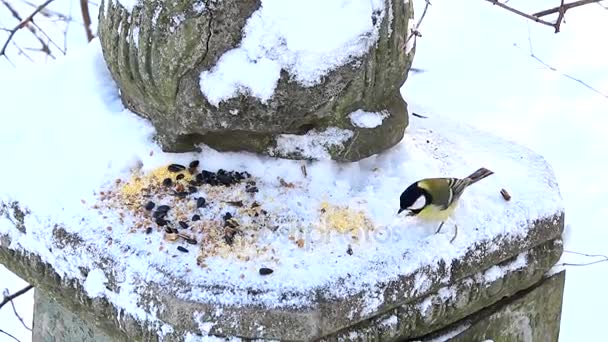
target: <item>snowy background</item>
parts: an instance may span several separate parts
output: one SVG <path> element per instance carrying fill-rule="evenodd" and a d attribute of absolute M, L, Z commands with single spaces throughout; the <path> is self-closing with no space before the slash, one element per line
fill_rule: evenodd
<path fill-rule="evenodd" d="M 608 254 L 608 233 L 602 220 L 608 213 L 608 202 L 602 196 L 608 192 L 608 185 L 602 180 L 605 172 L 602 164 L 608 139 L 603 131 L 608 122 L 608 44 L 604 43 L 608 30 L 608 10 L 595 4 L 568 11 L 561 33 L 555 35 L 552 28 L 533 23 L 481 0 L 434 1 L 421 25 L 414 66 L 427 72 L 412 75 L 403 87 L 404 96 L 415 112 L 429 116 L 440 113 L 527 146 L 544 156 L 555 170 L 565 202 L 567 227 L 566 250 L 596 254 Z M 604 289 L 607 278 L 606 262 L 589 266 L 568 268 L 565 298 L 562 319 L 561 341 L 595 340 L 603 336 L 603 311 L 608 304 Z M 10 306 L 5 306 L 0 312 L 0 327 L 22 341 L 31 341 L 30 334 L 16 318 Z M 4 74 L 31 66 L 31 62 L 10 49 L 11 65 L 4 58 L 0 59 L 0 83 Z M 75 21 L 69 28 L 67 36 L 67 51 L 86 44 L 84 29 Z M 25 286 L 24 282 L 0 266 L 0 289 L 8 288 L 11 293 Z M 15 301 L 18 310 L 30 328 L 33 300 L 33 290 Z M 57 0 L 51 9 L 71 14 L 80 22 L 78 1 Z M 559 1 L 537 1 L 533 9 L 523 0 L 511 0 L 510 5 L 530 12 L 559 5 Z M 0 26 L 12 27 L 16 22 L 0 2 Z M 589 262 L 588 258 L 565 253 L 564 262 Z M 63 46 L 63 27 L 54 31 L 58 45 Z M 569 78 L 564 74 L 580 79 L 599 91 L 602 95 Z M 531 48 L 534 55 L 558 71 L 552 71 L 530 56 Z M 421 14 L 425 2 L 418 0 L 415 4 L 417 17 Z M 32 53 L 37 64 L 52 62 Z M 15 39 L 27 42 L 27 34 L 19 33 Z M 593 181 L 584 182 L 575 177 L 593 177 Z M 0 334 L 0 341 L 13 341 L 8 336 Z M 96 6 L 91 5 L 91 15 L 96 18 Z M 0 32 L 0 42 L 4 41 L 7 32 Z"/>

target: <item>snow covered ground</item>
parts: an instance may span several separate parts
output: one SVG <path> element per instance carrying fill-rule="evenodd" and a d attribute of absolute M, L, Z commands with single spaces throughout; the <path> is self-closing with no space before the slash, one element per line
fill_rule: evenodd
<path fill-rule="evenodd" d="M 602 183 L 604 147 L 608 141 L 603 131 L 607 120 L 608 99 L 553 71 L 548 70 L 537 61 L 529 57 L 530 37 L 535 54 L 545 62 L 563 72 L 581 79 L 608 94 L 608 49 L 600 44 L 608 31 L 608 11 L 596 5 L 570 11 L 560 34 L 554 35 L 551 28 L 528 22 L 481 0 L 469 0 L 457 4 L 433 2 L 420 30 L 424 35 L 419 40 L 414 66 L 428 71 L 410 77 L 403 89 L 404 96 L 418 113 L 430 116 L 437 112 L 526 145 L 545 156 L 555 169 L 565 202 L 568 231 L 566 249 L 594 254 L 608 253 L 605 243 L 608 233 L 603 227 L 602 219 L 608 212 L 608 202 L 602 196 L 608 192 L 608 186 Z M 592 340 L 603 336 L 601 311 L 608 303 L 608 297 L 603 296 L 603 285 L 608 278 L 603 271 L 608 264 L 598 264 L 593 266 L 568 268 L 561 337 L 561 341 Z M 24 341 L 28 341 L 27 332 L 15 318 L 11 310 L 5 307 L 0 312 L 0 327 Z M 15 291 L 24 285 L 0 267 L 0 287 Z M 31 293 L 18 302 L 20 311 L 31 327 Z M 571 262 L 589 261 L 566 253 L 565 260 Z M 535 4 L 542 9 L 556 5 L 551 0 Z M 8 72 L 9 66 L 0 60 L 0 73 Z M 586 184 L 577 177 L 600 179 Z M 526 6 L 523 1 L 511 1 L 512 6 Z M 416 5 L 418 15 L 423 4 L 420 0 Z M 82 41 L 81 30 L 75 38 Z M 0 335 L 0 342 L 7 337 Z"/>

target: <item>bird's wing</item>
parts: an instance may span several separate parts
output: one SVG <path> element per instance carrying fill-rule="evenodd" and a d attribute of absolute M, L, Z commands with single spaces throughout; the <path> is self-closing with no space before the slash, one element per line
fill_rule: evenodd
<path fill-rule="evenodd" d="M 453 195 L 452 186 L 452 179 L 448 178 L 435 178 L 433 179 L 428 179 L 424 181 L 422 187 L 426 187 L 428 191 L 432 194 L 432 203 L 438 206 L 442 209 L 446 209 L 451 204 L 454 197 Z"/>

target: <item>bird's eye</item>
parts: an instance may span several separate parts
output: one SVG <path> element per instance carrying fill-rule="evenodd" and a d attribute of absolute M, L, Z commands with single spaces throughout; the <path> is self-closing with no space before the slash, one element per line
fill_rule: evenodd
<path fill-rule="evenodd" d="M 423 196 L 421 196 L 417 198 L 417 199 L 413 204 L 408 207 L 408 209 L 413 210 L 418 210 L 423 208 L 426 204 L 426 198 Z"/>

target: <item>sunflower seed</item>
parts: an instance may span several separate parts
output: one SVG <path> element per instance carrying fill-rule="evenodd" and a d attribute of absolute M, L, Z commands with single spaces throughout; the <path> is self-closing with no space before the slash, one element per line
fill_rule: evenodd
<path fill-rule="evenodd" d="M 172 182 L 171 178 L 165 178 L 162 183 L 164 186 L 169 187 L 173 184 L 173 180 Z"/>
<path fill-rule="evenodd" d="M 151 201 L 147 202 L 149 203 L 146 203 L 145 207 L 144 207 L 147 211 L 151 211 L 155 206 L 155 203 Z"/>
<path fill-rule="evenodd" d="M 171 172 L 179 172 L 185 170 L 186 168 L 185 166 L 178 164 L 172 164 L 168 166 L 168 170 Z"/>
<path fill-rule="evenodd" d="M 179 174 L 176 176 L 176 180 L 180 180 L 186 177 L 185 176 L 184 174 Z"/>
<path fill-rule="evenodd" d="M 197 204 L 196 202 L 197 208 L 205 207 L 206 203 L 206 199 L 203 197 L 199 197 L 197 200 Z"/>
<path fill-rule="evenodd" d="M 161 212 L 165 212 L 165 213 L 169 211 L 171 209 L 170 206 L 166 205 L 161 205 L 157 207 L 156 211 Z"/>
<path fill-rule="evenodd" d="M 199 160 L 192 160 L 194 161 L 190 162 L 189 167 L 192 168 L 196 168 L 198 167 L 200 163 Z"/>
<path fill-rule="evenodd" d="M 259 269 L 259 274 L 262 275 L 268 275 L 274 272 L 273 271 L 273 270 L 269 268 L 263 267 Z"/>
<path fill-rule="evenodd" d="M 198 221 L 202 218 L 197 214 L 196 214 L 192 216 L 191 221 Z"/>
<path fill-rule="evenodd" d="M 188 252 L 189 252 L 187 249 L 181 246 L 178 246 L 177 249 L 178 250 L 181 252 L 187 253 Z"/>
<path fill-rule="evenodd" d="M 183 221 L 179 221 L 178 223 L 181 227 L 183 229 L 188 229 L 189 227 L 187 223 Z"/>
<path fill-rule="evenodd" d="M 150 234 L 152 231 L 153 230 L 152 227 L 148 227 L 146 230 L 146 234 Z"/>

